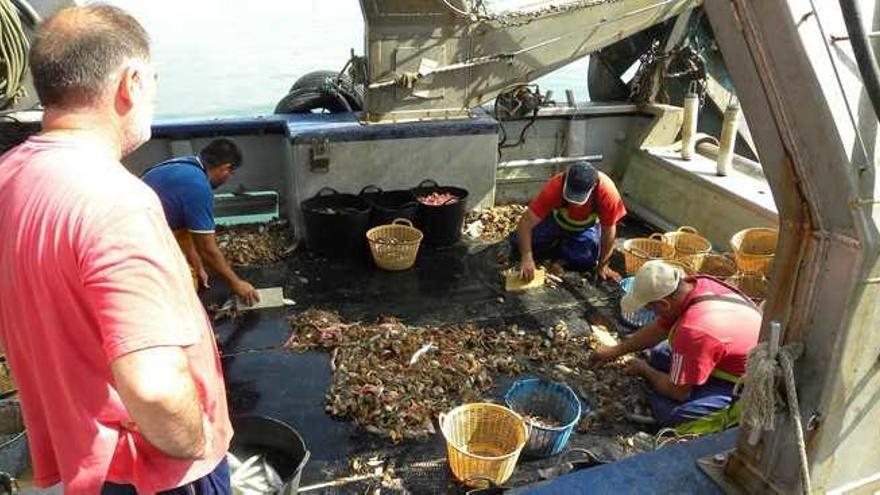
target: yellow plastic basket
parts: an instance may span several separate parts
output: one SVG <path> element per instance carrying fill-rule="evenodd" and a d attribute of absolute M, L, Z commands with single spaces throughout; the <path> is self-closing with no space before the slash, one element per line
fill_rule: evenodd
<path fill-rule="evenodd" d="M 452 472 L 458 480 L 472 487 L 485 486 L 487 480 L 499 485 L 507 481 L 513 472 L 521 451 L 528 439 L 529 429 L 527 422 L 519 415 L 506 407 L 489 403 L 472 403 L 457 407 L 448 413 L 439 415 L 440 429 L 446 441 L 448 461 Z"/>
<path fill-rule="evenodd" d="M 418 229 L 414 228 L 408 219 L 400 218 L 393 220 L 391 224 L 374 227 L 366 233 L 373 259 L 378 267 L 390 271 L 399 271 L 411 268 L 415 262 L 420 244 L 423 238 L 423 233 Z"/>
<path fill-rule="evenodd" d="M 675 249 L 674 259 L 689 266 L 692 272 L 699 272 L 706 255 L 711 252 L 712 247 L 710 241 L 699 234 L 695 228 L 687 226 L 682 226 L 676 231 L 663 234 L 663 240 Z"/>
<path fill-rule="evenodd" d="M 777 245 L 778 237 L 778 230 L 769 228 L 749 228 L 736 233 L 732 237 L 730 243 L 735 259 L 738 270 L 747 273 L 760 273 L 766 277 L 770 275 Z"/>
<path fill-rule="evenodd" d="M 638 270 L 645 262 L 653 260 L 668 260 L 673 258 L 675 249 L 664 241 L 661 234 L 656 233 L 647 238 L 634 238 L 624 241 L 621 248 L 625 258 L 625 266 L 627 273 L 631 275 L 635 274 Z"/>
<path fill-rule="evenodd" d="M 704 259 L 699 273 L 712 276 L 722 280 L 734 276 L 737 272 L 737 267 L 735 262 L 730 256 L 718 254 L 710 253 Z"/>

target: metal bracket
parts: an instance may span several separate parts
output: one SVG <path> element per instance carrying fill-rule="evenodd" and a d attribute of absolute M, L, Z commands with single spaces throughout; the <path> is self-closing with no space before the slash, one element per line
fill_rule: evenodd
<path fill-rule="evenodd" d="M 328 173 L 329 171 L 330 160 L 329 145 L 329 139 L 325 138 L 321 139 L 316 138 L 311 141 L 310 158 L 310 171 L 317 173 Z"/>

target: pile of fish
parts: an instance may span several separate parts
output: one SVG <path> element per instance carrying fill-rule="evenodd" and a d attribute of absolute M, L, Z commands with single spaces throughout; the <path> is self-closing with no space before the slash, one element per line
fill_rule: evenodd
<path fill-rule="evenodd" d="M 420 203 L 431 206 L 439 206 L 457 203 L 460 199 L 453 194 L 446 192 L 443 193 L 435 192 L 427 195 L 418 197 L 417 199 Z"/>
<path fill-rule="evenodd" d="M 492 242 L 504 239 L 514 231 L 526 207 L 518 204 L 511 204 L 507 205 L 501 205 L 486 209 L 472 211 L 467 214 L 464 224 L 464 231 L 469 237 L 488 242 Z"/>
<path fill-rule="evenodd" d="M 336 416 L 350 418 L 366 430 L 398 442 L 407 438 L 420 438 L 435 433 L 434 421 L 438 414 L 464 403 L 485 400 L 494 382 L 493 375 L 519 376 L 527 373 L 541 375 L 567 383 L 596 406 L 594 413 L 580 424 L 581 431 L 593 425 L 624 421 L 627 411 L 634 410 L 642 395 L 637 380 L 626 374 L 621 363 L 612 363 L 594 370 L 589 368 L 589 358 L 595 343 L 589 335 L 570 335 L 564 323 L 542 331 L 525 331 L 513 326 L 501 330 L 483 329 L 471 324 L 438 328 L 408 326 L 393 317 L 385 317 L 374 323 L 344 321 L 337 313 L 312 309 L 291 317 L 293 332 L 285 346 L 295 351 L 322 350 L 331 354 L 332 380 L 326 403 L 327 411 Z"/>
<path fill-rule="evenodd" d="M 227 261 L 232 265 L 245 266 L 275 263 L 279 261 L 291 250 L 292 236 L 288 224 L 282 220 L 265 224 L 249 224 L 226 227 L 218 226 L 216 234 L 218 244 Z"/>
<path fill-rule="evenodd" d="M 229 452 L 226 457 L 229 463 L 231 488 L 234 495 L 258 495 L 268 493 L 277 493 L 283 486 L 283 482 L 277 472 L 269 465 L 264 456 L 260 455 L 255 455 L 243 462 Z"/>

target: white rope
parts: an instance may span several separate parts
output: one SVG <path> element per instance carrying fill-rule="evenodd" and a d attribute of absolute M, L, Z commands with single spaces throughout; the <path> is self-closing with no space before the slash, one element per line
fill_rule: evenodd
<path fill-rule="evenodd" d="M 775 359 L 771 354 L 769 342 L 762 342 L 755 347 L 749 355 L 746 374 L 736 387 L 735 394 L 742 390 L 740 401 L 742 406 L 741 423 L 751 429 L 757 431 L 774 429 L 775 423 L 776 406 L 781 398 L 777 396 L 777 378 L 781 379 L 785 389 L 789 415 L 793 427 L 798 449 L 803 490 L 805 494 L 811 493 L 811 485 L 808 460 L 793 370 L 793 362 L 803 351 L 803 344 L 791 344 L 781 347 Z"/>
<path fill-rule="evenodd" d="M 755 347 L 748 356 L 747 369 L 743 378 L 736 386 L 735 394 L 742 390 L 740 401 L 742 410 L 741 417 L 741 423 L 751 429 L 772 431 L 775 427 L 776 392 L 775 387 L 775 379 L 777 368 L 775 360 L 770 357 L 769 342 L 762 342 Z"/>
<path fill-rule="evenodd" d="M 779 360 L 784 374 L 784 381 L 787 394 L 789 414 L 794 428 L 800 459 L 801 474 L 804 493 L 808 495 L 812 492 L 808 460 L 799 406 L 793 369 L 793 352 L 789 352 L 790 349 L 784 348 L 780 350 Z"/>

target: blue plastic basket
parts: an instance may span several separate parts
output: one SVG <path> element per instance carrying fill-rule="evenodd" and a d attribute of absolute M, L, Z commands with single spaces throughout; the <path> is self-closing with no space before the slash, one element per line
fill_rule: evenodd
<path fill-rule="evenodd" d="M 643 308 L 633 313 L 626 313 L 621 310 L 621 319 L 628 325 L 639 328 L 651 322 L 655 317 L 655 313 L 651 310 L 647 308 Z M 624 293 L 627 294 L 631 292 L 634 281 L 634 277 L 628 277 L 620 280 L 620 286 Z"/>
<path fill-rule="evenodd" d="M 529 457 L 545 457 L 557 454 L 565 447 L 574 428 L 581 416 L 581 404 L 576 394 L 565 384 L 538 378 L 517 380 L 504 395 L 504 401 L 509 408 L 521 415 L 532 414 L 554 419 L 560 423 L 560 427 L 545 427 L 532 424 L 529 438 L 522 454 Z"/>

